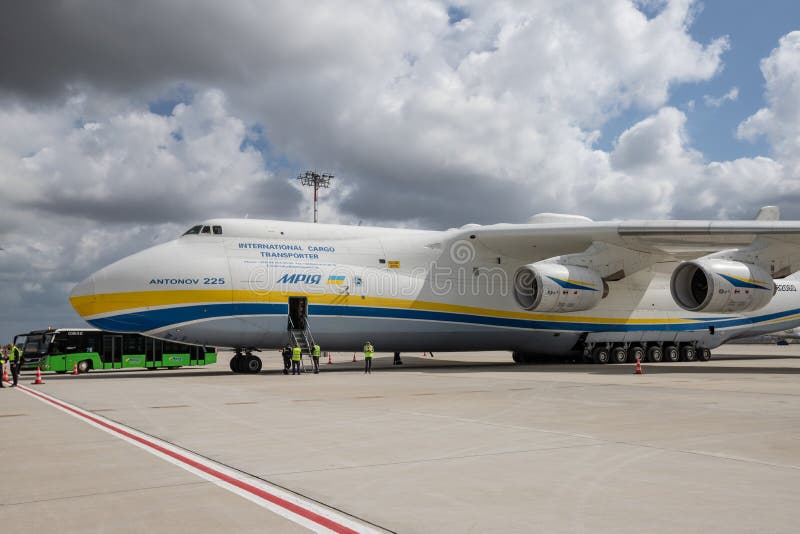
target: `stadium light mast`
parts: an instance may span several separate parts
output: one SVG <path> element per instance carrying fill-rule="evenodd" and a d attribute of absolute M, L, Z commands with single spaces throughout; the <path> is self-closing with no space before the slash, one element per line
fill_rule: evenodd
<path fill-rule="evenodd" d="M 322 188 L 329 188 L 334 175 L 329 173 L 319 173 L 315 171 L 308 171 L 300 175 L 297 178 L 302 186 L 313 187 L 314 193 L 313 201 L 314 211 L 314 223 L 318 223 L 318 191 Z"/>

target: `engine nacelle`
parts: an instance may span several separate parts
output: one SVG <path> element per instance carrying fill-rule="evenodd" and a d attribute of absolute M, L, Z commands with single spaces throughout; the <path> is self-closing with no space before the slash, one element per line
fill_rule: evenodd
<path fill-rule="evenodd" d="M 518 304 L 526 310 L 548 312 L 571 312 L 588 310 L 597 306 L 601 299 L 607 295 L 608 287 L 597 273 L 582 267 L 540 262 L 540 263 L 526 265 L 517 270 L 514 279 L 514 296 Z"/>
<path fill-rule="evenodd" d="M 772 277 L 763 269 L 755 265 L 727 260 L 702 259 L 680 263 L 672 273 L 670 284 L 671 294 L 676 303 L 685 310 L 698 312 L 737 313 L 757 310 L 767 305 L 775 294 L 776 288 Z"/>

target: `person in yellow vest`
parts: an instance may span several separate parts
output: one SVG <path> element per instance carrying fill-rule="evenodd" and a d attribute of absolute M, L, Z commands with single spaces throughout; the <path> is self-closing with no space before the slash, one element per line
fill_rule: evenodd
<path fill-rule="evenodd" d="M 372 362 L 373 355 L 374 351 L 374 348 L 370 341 L 366 341 L 368 342 L 364 346 L 364 351 L 365 369 L 364 373 L 367 374 L 367 373 L 371 374 Z"/>
<path fill-rule="evenodd" d="M 317 343 L 313 346 L 312 357 L 314 369 L 314 374 L 319 374 L 319 361 L 321 353 L 320 347 Z"/>
<path fill-rule="evenodd" d="M 11 387 L 16 387 L 17 385 L 20 368 L 22 364 L 22 352 L 15 346 L 10 343 L 7 347 L 8 351 L 8 357 L 11 369 L 12 377 L 12 383 Z"/>
<path fill-rule="evenodd" d="M 4 376 L 0 380 L 0 388 L 4 388 L 3 380 L 7 379 L 6 378 L 5 366 L 9 358 L 7 350 L 5 346 L 0 346 L 0 370 L 2 370 L 2 375 Z"/>
<path fill-rule="evenodd" d="M 299 346 L 295 346 L 292 350 L 292 375 L 300 375 L 301 350 Z"/>

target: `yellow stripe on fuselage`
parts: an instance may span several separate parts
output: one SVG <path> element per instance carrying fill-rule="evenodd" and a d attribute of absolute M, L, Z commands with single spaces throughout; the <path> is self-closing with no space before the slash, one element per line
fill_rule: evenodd
<path fill-rule="evenodd" d="M 165 290 L 155 291 L 99 294 L 72 297 L 70 301 L 74 309 L 84 318 L 136 309 L 162 307 L 177 305 L 189 305 L 223 303 L 285 303 L 288 296 L 303 296 L 308 298 L 310 304 L 323 304 L 435 311 L 517 319 L 565 322 L 627 324 L 687 324 L 695 320 L 678 318 L 657 318 L 593 317 L 558 314 L 541 314 L 525 312 L 518 312 L 444 303 L 380 297 L 369 297 L 363 298 L 359 295 L 321 294 L 295 292 L 232 290 Z"/>

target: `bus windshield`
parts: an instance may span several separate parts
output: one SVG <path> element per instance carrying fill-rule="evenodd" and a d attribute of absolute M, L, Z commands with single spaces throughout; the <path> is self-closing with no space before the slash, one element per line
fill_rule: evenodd
<path fill-rule="evenodd" d="M 23 354 L 43 354 L 47 353 L 52 338 L 52 334 L 44 335 L 46 334 L 37 334 L 33 335 L 28 335 L 24 347 Z"/>

